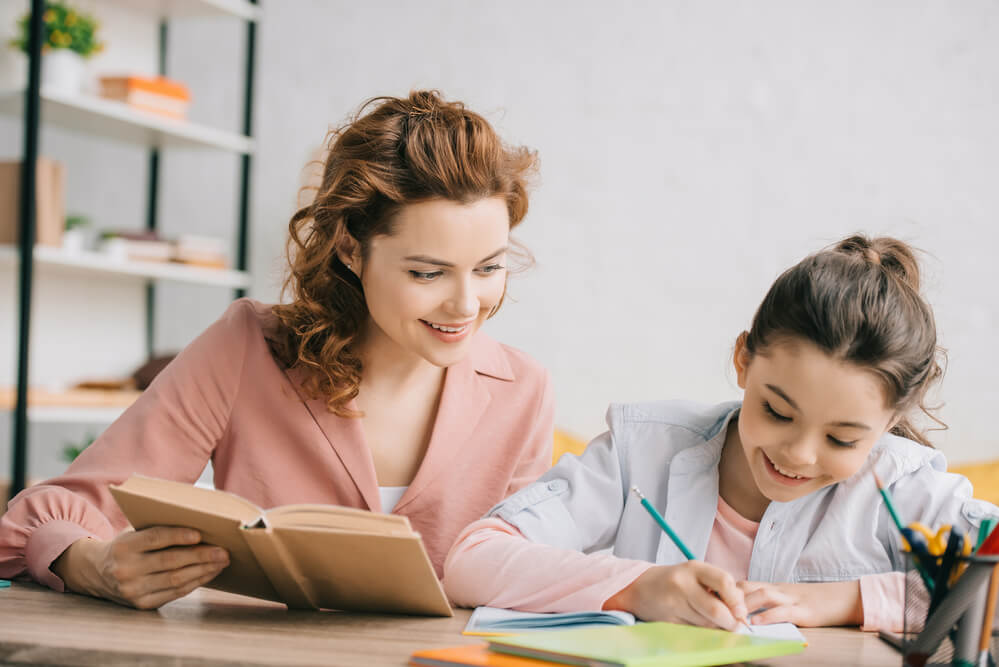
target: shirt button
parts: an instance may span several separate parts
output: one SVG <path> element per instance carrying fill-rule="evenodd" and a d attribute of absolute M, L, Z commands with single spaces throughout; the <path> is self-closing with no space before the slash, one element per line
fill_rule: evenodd
<path fill-rule="evenodd" d="M 548 482 L 547 487 L 550 491 L 557 491 L 559 486 L 559 484 L 555 481 L 552 481 Z"/>

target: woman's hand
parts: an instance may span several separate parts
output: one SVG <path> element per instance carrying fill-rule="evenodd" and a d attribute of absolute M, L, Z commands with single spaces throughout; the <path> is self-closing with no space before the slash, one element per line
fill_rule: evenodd
<path fill-rule="evenodd" d="M 747 609 L 742 592 L 728 573 L 721 569 L 699 561 L 691 561 L 677 565 L 651 567 L 627 587 L 608 599 L 603 609 L 618 609 L 628 611 L 644 621 L 664 621 L 734 630 L 747 615 Z"/>
<path fill-rule="evenodd" d="M 70 590 L 110 600 L 140 609 L 154 609 L 183 596 L 214 579 L 229 563 L 228 552 L 218 547 L 199 544 L 201 537 L 197 531 L 184 528 L 158 526 L 136 531 L 124 532 L 110 541 L 87 539 L 78 540 L 65 550 L 51 566 L 52 571 L 61 578 Z"/>
<path fill-rule="evenodd" d="M 745 603 L 748 609 L 754 611 L 761 609 L 766 610 L 751 615 L 750 624 L 764 624 L 782 622 L 790 622 L 803 627 L 858 625 L 863 624 L 863 609 L 859 581 L 839 582 L 792 584 L 776 584 L 757 582 L 741 582 L 737 585 L 745 593 Z"/>

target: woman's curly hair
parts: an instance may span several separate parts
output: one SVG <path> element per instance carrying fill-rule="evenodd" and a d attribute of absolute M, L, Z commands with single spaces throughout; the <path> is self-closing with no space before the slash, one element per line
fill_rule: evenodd
<path fill-rule="evenodd" d="M 288 367 L 308 370 L 303 388 L 311 398 L 324 398 L 330 411 L 341 416 L 357 416 L 345 406 L 357 395 L 363 367 L 356 346 L 369 314 L 360 280 L 340 260 L 337 252 L 357 245 L 365 258 L 372 237 L 392 234 L 395 215 L 402 206 L 438 198 L 466 204 L 497 195 L 506 199 L 511 229 L 522 221 L 528 210 L 527 179 L 536 167 L 536 154 L 524 147 L 506 147 L 485 118 L 466 109 L 461 102 L 446 102 L 437 91 L 414 91 L 406 98 L 376 97 L 363 104 L 353 119 L 329 134 L 321 180 L 313 201 L 296 212 L 290 220 L 287 247 L 289 271 L 283 287 L 291 302 L 272 307 L 279 324 L 269 343 L 276 358 Z"/>

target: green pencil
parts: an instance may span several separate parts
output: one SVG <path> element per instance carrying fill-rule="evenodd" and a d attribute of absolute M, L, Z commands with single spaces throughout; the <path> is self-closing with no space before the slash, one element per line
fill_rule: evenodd
<path fill-rule="evenodd" d="M 664 518 L 644 496 L 637 486 L 632 486 L 631 491 L 639 498 L 642 505 L 688 560 L 697 560 L 694 555 L 669 525 Z M 747 619 L 746 618 L 737 619 L 742 623 L 751 634 L 755 634 Z M 721 599 L 718 593 L 714 592 L 715 596 Z"/>
<path fill-rule="evenodd" d="M 885 502 L 891 516 L 899 531 L 904 533 L 904 526 L 894 506 L 890 493 L 884 486 L 880 478 L 877 473 L 872 471 L 877 487 Z"/>
<path fill-rule="evenodd" d="M 687 547 L 650 502 L 646 499 L 637 486 L 632 486 L 630 490 L 638 496 L 642 505 L 659 525 L 666 533 L 677 547 L 684 555 L 689 560 L 696 560 L 695 556 Z"/>

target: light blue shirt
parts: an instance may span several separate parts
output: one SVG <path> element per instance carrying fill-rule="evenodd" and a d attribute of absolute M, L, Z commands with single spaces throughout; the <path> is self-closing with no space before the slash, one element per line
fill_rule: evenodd
<path fill-rule="evenodd" d="M 738 415 L 740 402 L 709 406 L 677 401 L 651 403 L 612 405 L 607 414 L 609 430 L 591 442 L 581 456 L 566 454 L 546 474 L 493 508 L 487 516 L 497 516 L 517 527 L 529 540 L 588 553 L 608 549 L 620 557 L 671 565 L 686 559 L 628 490 L 637 485 L 699 559 L 704 558 L 716 515 L 718 499 L 718 466 L 728 423 Z M 876 443 L 862 468 L 852 477 L 787 503 L 771 502 L 763 516 L 752 550 L 748 580 L 768 582 L 809 582 L 851 580 L 865 575 L 904 570 L 900 537 L 873 480 L 872 468 L 890 489 L 903 523 L 918 521 L 932 527 L 945 523 L 960 526 L 976 537 L 978 524 L 987 516 L 999 516 L 999 507 L 971 498 L 972 486 L 965 477 L 946 472 L 946 461 L 941 452 L 888 433 Z"/>

